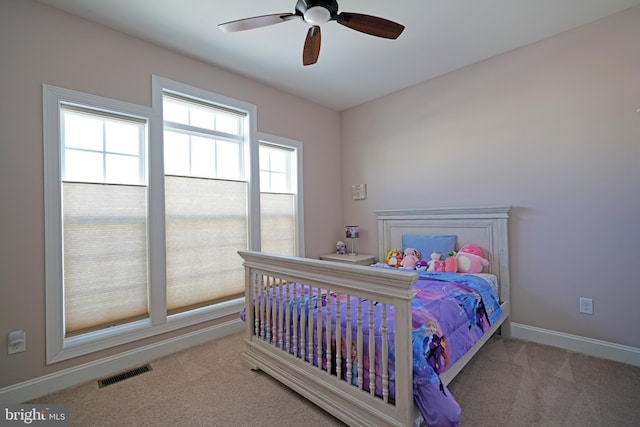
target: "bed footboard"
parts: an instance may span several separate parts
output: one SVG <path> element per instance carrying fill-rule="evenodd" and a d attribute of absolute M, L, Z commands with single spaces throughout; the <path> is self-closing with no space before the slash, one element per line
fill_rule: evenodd
<path fill-rule="evenodd" d="M 240 251 L 245 266 L 246 300 L 245 310 L 246 334 L 242 359 L 244 364 L 263 371 L 350 425 L 413 426 L 419 414 L 413 402 L 411 331 L 411 312 L 412 286 L 419 277 L 416 273 L 394 271 L 302 258 L 273 255 L 249 251 Z M 389 312 L 393 312 L 394 332 L 389 329 Z M 352 327 L 331 327 L 331 318 L 336 325 L 356 325 Z M 390 346 L 394 347 L 394 354 L 390 357 Z M 368 333 L 375 329 L 381 333 Z"/>

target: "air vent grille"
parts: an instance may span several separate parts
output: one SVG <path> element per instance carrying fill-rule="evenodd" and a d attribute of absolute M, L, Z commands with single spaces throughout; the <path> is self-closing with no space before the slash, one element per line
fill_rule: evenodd
<path fill-rule="evenodd" d="M 127 371 L 104 379 L 98 380 L 98 384 L 99 388 L 102 388 L 115 383 L 120 382 L 129 378 L 151 371 L 151 368 L 149 364 L 143 366 L 129 370 Z"/>

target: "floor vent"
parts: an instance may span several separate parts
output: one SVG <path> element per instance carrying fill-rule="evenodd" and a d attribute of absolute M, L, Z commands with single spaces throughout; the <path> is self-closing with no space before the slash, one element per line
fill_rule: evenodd
<path fill-rule="evenodd" d="M 98 385 L 100 389 L 107 386 L 127 379 L 147 372 L 151 371 L 151 367 L 148 364 L 141 367 L 135 368 L 125 372 L 104 379 L 98 380 Z"/>

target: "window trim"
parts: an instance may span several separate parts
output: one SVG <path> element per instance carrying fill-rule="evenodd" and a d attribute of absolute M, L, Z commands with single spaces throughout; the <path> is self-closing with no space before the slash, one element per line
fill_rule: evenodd
<path fill-rule="evenodd" d="M 258 146 L 256 118 L 257 108 L 253 105 L 159 77 L 152 76 L 152 108 L 48 85 L 43 85 L 43 122 L 45 225 L 46 331 L 46 363 L 50 364 L 204 322 L 237 314 L 244 305 L 244 297 L 170 316 L 166 312 L 166 279 L 164 209 L 164 171 L 162 150 L 157 145 L 163 136 L 162 105 L 162 91 L 175 91 L 247 113 L 244 130 L 250 138 L 243 153 L 249 190 L 249 247 L 253 250 L 259 250 L 260 229 L 260 208 Z M 86 106 L 107 113 L 113 111 L 120 115 L 141 119 L 147 123 L 148 201 L 149 291 L 149 318 L 69 338 L 64 338 L 64 300 L 63 296 L 61 190 L 60 108 L 62 103 Z"/>
<path fill-rule="evenodd" d="M 151 108 L 48 85 L 43 85 L 43 120 L 45 217 L 46 329 L 46 364 L 53 363 L 130 341 L 139 335 L 139 331 L 146 329 L 149 323 L 149 319 L 138 321 L 88 334 L 68 338 L 64 338 L 64 312 L 62 254 L 62 202 L 61 198 L 62 160 L 60 120 L 60 110 L 63 104 L 82 105 L 105 113 L 116 112 L 121 115 L 144 121 L 148 125 L 147 138 L 152 139 L 151 126 L 155 119 L 155 114 Z"/>
<path fill-rule="evenodd" d="M 299 257 L 305 257 L 304 218 L 303 179 L 303 144 L 299 141 L 261 132 L 257 133 L 258 144 L 263 143 L 271 145 L 280 146 L 293 150 L 295 154 L 296 164 L 296 178 L 295 185 L 297 217 L 297 248 Z M 259 170 L 259 162 L 256 162 L 258 168 Z"/>
<path fill-rule="evenodd" d="M 153 251 L 150 260 L 151 266 L 150 273 L 151 281 L 160 280 L 165 286 L 151 286 L 149 299 L 162 302 L 151 306 L 150 314 L 151 318 L 166 325 L 168 331 L 239 313 L 244 306 L 244 297 L 189 311 L 168 315 L 166 311 L 166 262 L 165 239 L 164 161 L 163 150 L 150 150 L 149 157 L 149 211 L 158 214 L 150 218 L 149 224 L 150 247 Z M 248 208 L 249 212 L 249 227 L 248 234 L 250 250 L 259 250 L 260 230 L 260 209 L 258 149 L 257 109 L 255 105 L 152 74 L 152 109 L 157 115 L 157 119 L 152 124 L 152 134 L 158 139 L 152 138 L 152 142 L 162 140 L 164 131 L 163 114 L 163 94 L 168 93 L 181 97 L 185 96 L 237 112 L 242 112 L 247 115 L 244 125 L 243 135 L 248 135 L 249 143 L 244 145 L 244 154 L 245 175 L 249 188 Z"/>

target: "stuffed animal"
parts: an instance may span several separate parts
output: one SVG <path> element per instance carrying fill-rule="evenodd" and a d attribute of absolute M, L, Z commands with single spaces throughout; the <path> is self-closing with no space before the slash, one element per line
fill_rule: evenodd
<path fill-rule="evenodd" d="M 483 268 L 489 265 L 489 261 L 483 257 L 482 251 L 478 246 L 471 244 L 467 244 L 460 249 L 455 256 L 457 263 L 459 272 L 464 273 L 478 273 L 482 272 Z"/>
<path fill-rule="evenodd" d="M 341 241 L 337 241 L 336 246 L 336 253 L 344 255 L 346 252 L 346 245 L 345 243 Z"/>
<path fill-rule="evenodd" d="M 406 248 L 400 265 L 401 268 L 404 269 L 414 270 L 417 263 L 421 260 L 421 255 L 420 251 L 414 248 Z"/>
<path fill-rule="evenodd" d="M 439 266 L 440 262 L 441 254 L 435 251 L 430 256 L 431 260 L 427 262 L 428 266 L 427 271 L 436 271 L 436 267 Z"/>
<path fill-rule="evenodd" d="M 444 271 L 447 272 L 451 272 L 456 273 L 458 270 L 458 265 L 457 261 L 455 257 L 455 252 L 451 251 L 450 253 L 449 251 L 449 255 L 444 261 Z"/>
<path fill-rule="evenodd" d="M 387 254 L 385 262 L 386 262 L 386 264 L 392 267 L 399 267 L 402 260 L 402 253 L 397 249 L 390 249 Z"/>

